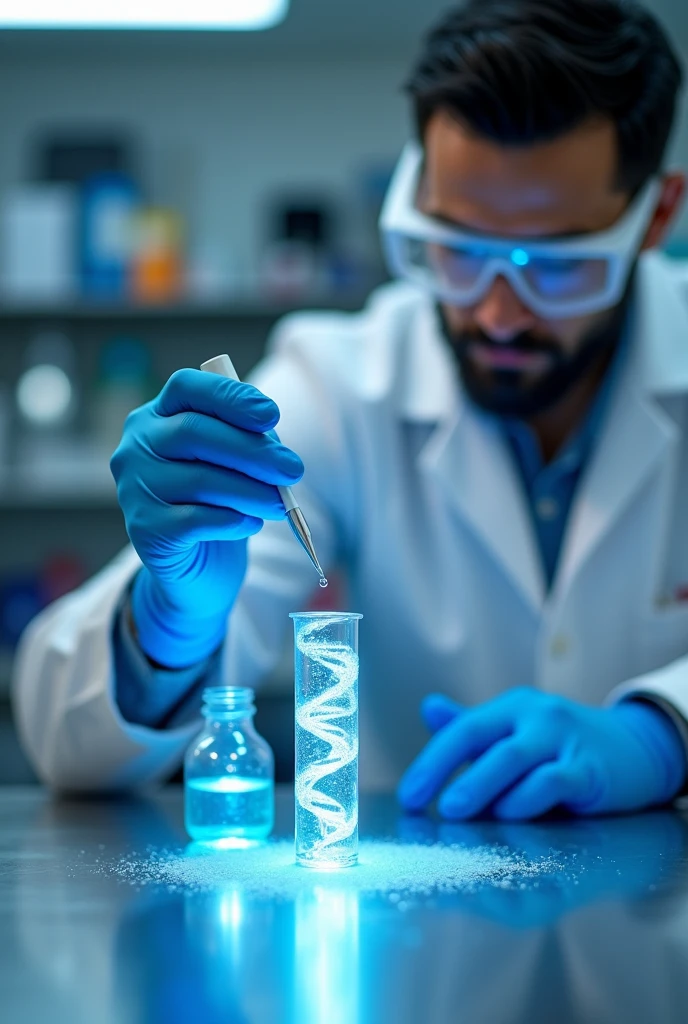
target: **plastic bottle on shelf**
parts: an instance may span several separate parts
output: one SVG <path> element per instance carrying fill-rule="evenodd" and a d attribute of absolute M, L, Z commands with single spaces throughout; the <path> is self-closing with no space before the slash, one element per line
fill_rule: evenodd
<path fill-rule="evenodd" d="M 134 245 L 131 268 L 131 295 L 134 300 L 145 303 L 171 302 L 180 299 L 184 288 L 184 272 L 182 252 L 183 229 L 180 215 L 174 210 L 163 208 L 144 208 L 138 212 L 134 222 Z"/>
<path fill-rule="evenodd" d="M 128 176 L 120 173 L 110 172 L 93 176 L 83 184 L 81 192 L 81 287 L 86 298 L 120 300 L 127 298 L 132 253 L 134 221 L 140 202 L 139 189 Z"/>
<path fill-rule="evenodd" d="M 17 474 L 16 480 L 32 492 L 63 491 L 82 485 L 84 472 L 84 446 L 75 429 L 79 406 L 79 392 L 76 369 L 77 361 L 73 342 L 64 332 L 44 329 L 33 336 L 26 349 L 23 369 L 16 383 L 17 430 L 12 471 Z"/>
<path fill-rule="evenodd" d="M 62 431 L 75 420 L 78 404 L 78 392 L 76 380 L 76 354 L 72 341 L 63 331 L 45 330 L 34 335 L 26 348 L 24 359 L 24 368 L 17 383 L 16 396 L 18 409 L 24 428 L 28 430 L 50 431 L 53 437 L 56 430 Z"/>
<path fill-rule="evenodd" d="M 109 457 L 120 442 L 124 421 L 129 413 L 149 399 L 153 392 L 150 369 L 150 353 L 145 343 L 135 337 L 122 336 L 113 338 L 104 344 L 100 356 L 100 372 L 95 394 L 93 417 L 94 433 L 99 450 Z"/>

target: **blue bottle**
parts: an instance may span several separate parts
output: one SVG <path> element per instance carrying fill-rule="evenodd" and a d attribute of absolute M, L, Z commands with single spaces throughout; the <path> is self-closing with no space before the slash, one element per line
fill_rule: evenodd
<path fill-rule="evenodd" d="M 255 710 L 253 689 L 234 687 L 215 687 L 204 690 L 202 712 L 206 720 L 206 727 L 194 740 L 186 753 L 184 769 L 185 787 L 185 822 L 187 831 L 194 840 L 207 842 L 220 840 L 239 845 L 265 839 L 272 831 L 274 820 L 274 760 L 271 748 L 255 730 L 253 722 Z"/>
<path fill-rule="evenodd" d="M 96 175 L 86 180 L 81 187 L 80 271 L 82 291 L 85 297 L 98 300 L 124 300 L 128 295 L 130 267 L 133 249 L 134 216 L 140 202 L 137 186 L 127 175 L 112 172 Z"/>

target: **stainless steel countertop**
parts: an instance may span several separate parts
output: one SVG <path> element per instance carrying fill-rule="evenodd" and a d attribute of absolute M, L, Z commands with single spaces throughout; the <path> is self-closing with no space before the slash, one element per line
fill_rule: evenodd
<path fill-rule="evenodd" d="M 317 892 L 291 901 L 216 891 L 194 891 L 160 885 L 137 888 L 116 877 L 107 867 L 126 854 L 144 855 L 151 848 L 183 849 L 182 791 L 171 787 L 148 799 L 125 801 L 55 801 L 38 787 L 0 788 L 0 1020 L 5 1024 L 294 1024 L 604 1024 L 685 1024 L 688 1019 L 688 817 L 671 811 L 626 818 L 503 826 L 493 821 L 447 829 L 426 819 L 401 819 L 391 797 L 369 797 L 361 803 L 361 835 L 481 844 L 501 843 L 535 857 L 556 849 L 574 868 L 553 882 L 505 889 L 489 885 L 474 892 L 411 900 L 403 911 L 383 897 L 351 893 L 320 899 Z M 289 789 L 277 793 L 277 835 L 290 833 L 294 803 Z"/>

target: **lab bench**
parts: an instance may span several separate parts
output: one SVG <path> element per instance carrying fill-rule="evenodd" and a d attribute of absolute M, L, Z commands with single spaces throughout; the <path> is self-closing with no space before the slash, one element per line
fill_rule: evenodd
<path fill-rule="evenodd" d="M 3 1024 L 197 1024 L 626 1024 L 684 1024 L 688 1017 L 688 815 L 671 811 L 590 821 L 554 820 L 514 826 L 491 821 L 452 826 L 426 818 L 401 818 L 392 796 L 368 795 L 361 800 L 361 835 L 398 843 L 442 843 L 458 851 L 495 845 L 533 859 L 544 856 L 564 865 L 556 876 L 518 883 L 517 878 L 448 892 L 418 894 L 359 892 L 350 883 L 338 891 L 335 883 L 307 871 L 296 896 L 243 891 L 231 881 L 209 887 L 122 878 L 113 865 L 185 848 L 181 789 L 174 786 L 135 800 L 54 800 L 38 787 L 5 787 L 0 790 L 0 984 Z M 292 835 L 293 795 L 290 788 L 278 787 L 276 835 Z"/>

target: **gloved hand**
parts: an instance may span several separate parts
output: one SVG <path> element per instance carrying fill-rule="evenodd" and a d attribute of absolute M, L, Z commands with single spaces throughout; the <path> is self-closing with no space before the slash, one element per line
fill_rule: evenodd
<path fill-rule="evenodd" d="M 489 809 L 496 817 L 509 820 L 534 818 L 559 805 L 580 816 L 629 811 L 664 803 L 677 794 L 686 776 L 686 757 L 681 737 L 670 717 L 653 704 L 630 700 L 608 708 L 594 708 L 525 687 L 510 691 L 478 707 L 467 709 L 441 695 L 430 695 L 422 704 L 423 719 L 435 734 L 404 775 L 397 794 L 405 810 L 421 811 L 441 792 L 438 808 L 443 817 L 454 820 L 471 818 Z M 468 764 L 463 774 L 452 780 L 454 772 Z"/>
<path fill-rule="evenodd" d="M 173 374 L 157 398 L 131 413 L 125 424 L 122 440 L 110 461 L 129 536 L 144 565 L 132 590 L 132 612 L 141 647 L 152 660 L 171 668 L 190 666 L 211 654 L 223 641 L 228 616 L 246 569 L 246 539 L 260 530 L 265 519 L 278 520 L 286 515 L 276 485 L 291 485 L 300 479 L 304 469 L 297 455 L 281 444 L 272 430 L 280 417 L 277 405 L 251 385 L 186 368 Z"/>

